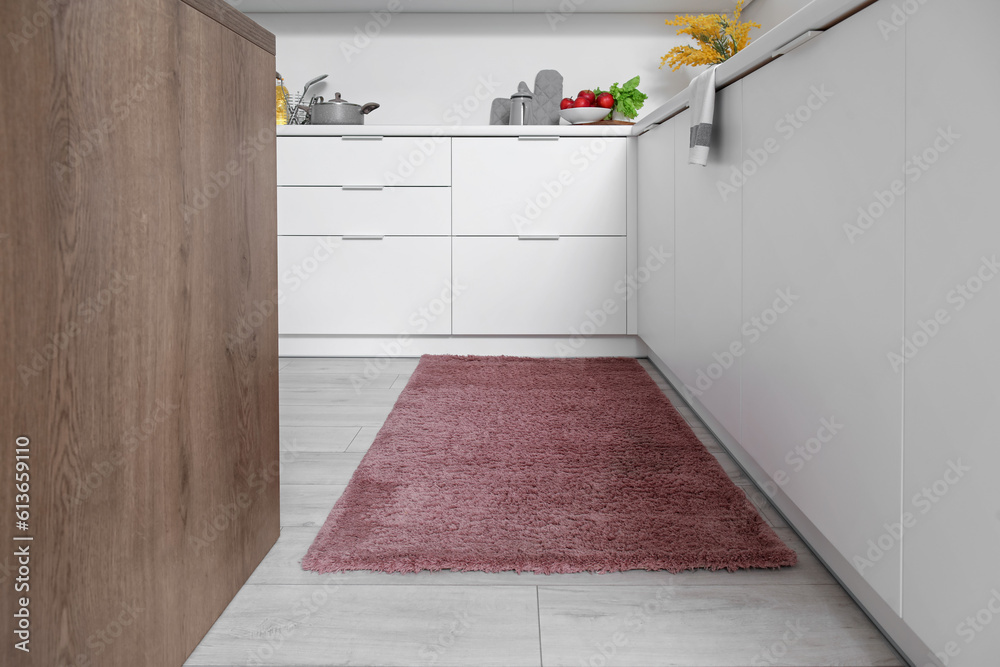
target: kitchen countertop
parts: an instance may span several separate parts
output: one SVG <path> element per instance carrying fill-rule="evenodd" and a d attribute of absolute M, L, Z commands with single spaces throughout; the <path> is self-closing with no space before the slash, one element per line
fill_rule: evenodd
<path fill-rule="evenodd" d="M 421 136 L 470 137 L 556 136 L 568 137 L 640 135 L 689 107 L 688 89 L 685 89 L 657 108 L 642 116 L 635 125 L 539 125 L 517 126 L 489 125 L 362 125 L 278 126 L 277 136 Z M 721 89 L 770 62 L 779 50 L 807 32 L 824 30 L 871 4 L 877 0 L 814 0 L 774 28 L 753 40 L 745 49 L 717 67 L 717 87 Z"/>
<path fill-rule="evenodd" d="M 630 136 L 635 125 L 535 125 L 517 126 L 495 125 L 368 125 L 309 125 L 277 126 L 277 136 L 400 136 L 487 137 L 549 136 L 572 137 Z"/>

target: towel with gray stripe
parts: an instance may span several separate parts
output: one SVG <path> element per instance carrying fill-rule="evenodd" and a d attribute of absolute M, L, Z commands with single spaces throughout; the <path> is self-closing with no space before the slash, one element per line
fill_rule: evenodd
<path fill-rule="evenodd" d="M 701 73 L 690 82 L 688 90 L 691 115 L 689 164 L 703 166 L 707 165 L 713 125 L 716 87 L 716 64 Z"/>

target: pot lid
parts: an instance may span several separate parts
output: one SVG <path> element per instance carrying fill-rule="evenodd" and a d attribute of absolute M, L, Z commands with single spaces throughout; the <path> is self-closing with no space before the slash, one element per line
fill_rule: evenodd
<path fill-rule="evenodd" d="M 330 104 L 343 105 L 360 106 L 358 105 L 344 100 L 339 92 L 335 92 L 335 98 L 327 100 L 323 103 Z"/>

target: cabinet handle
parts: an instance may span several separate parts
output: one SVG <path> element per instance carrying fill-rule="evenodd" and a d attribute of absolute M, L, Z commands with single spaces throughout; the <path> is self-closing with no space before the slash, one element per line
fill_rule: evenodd
<path fill-rule="evenodd" d="M 385 236 L 379 235 L 346 235 L 341 238 L 346 241 L 376 240 L 379 241 L 383 240 Z"/>
<path fill-rule="evenodd" d="M 378 135 L 344 135 L 341 140 L 375 141 L 381 141 L 385 137 Z"/>
<path fill-rule="evenodd" d="M 517 240 L 526 241 L 558 241 L 561 237 L 558 235 L 519 235 Z"/>
<path fill-rule="evenodd" d="M 561 138 L 559 136 L 545 135 L 523 135 L 518 137 L 518 141 L 557 141 Z"/>
<path fill-rule="evenodd" d="M 783 46 L 772 52 L 771 57 L 774 58 L 788 53 L 823 33 L 824 31 L 819 31 L 811 30 L 800 35 Z"/>
<path fill-rule="evenodd" d="M 351 190 L 362 191 L 382 191 L 384 188 L 384 186 L 370 185 L 345 185 L 340 188 L 345 191 Z"/>

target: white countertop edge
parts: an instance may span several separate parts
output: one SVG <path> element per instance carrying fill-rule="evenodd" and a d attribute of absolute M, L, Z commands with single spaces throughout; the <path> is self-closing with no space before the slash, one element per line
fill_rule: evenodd
<path fill-rule="evenodd" d="M 494 125 L 458 125 L 444 126 L 422 125 L 372 125 L 311 125 L 277 126 L 277 136 L 401 136 L 424 137 L 428 136 L 449 137 L 498 137 L 543 136 L 575 137 L 580 136 L 615 136 L 626 137 L 631 135 L 634 125 L 538 125 L 516 126 Z"/>
<path fill-rule="evenodd" d="M 743 50 L 719 66 L 716 72 L 716 88 L 722 88 L 772 60 L 772 53 L 808 31 L 825 29 L 868 5 L 876 0 L 814 0 L 774 28 L 753 41 Z M 667 102 L 642 118 L 632 129 L 632 134 L 639 135 L 689 107 L 688 92 L 686 88 Z"/>

